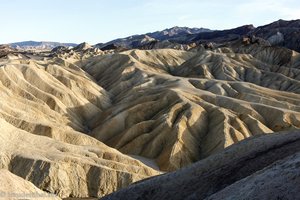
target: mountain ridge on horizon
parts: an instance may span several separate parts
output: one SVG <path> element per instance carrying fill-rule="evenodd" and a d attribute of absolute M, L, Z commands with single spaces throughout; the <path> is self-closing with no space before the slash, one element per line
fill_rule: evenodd
<path fill-rule="evenodd" d="M 136 34 L 124 37 L 116 38 L 102 43 L 108 43 L 115 40 L 120 39 L 130 38 L 131 37 L 145 35 L 159 33 L 157 32 L 171 31 L 177 28 L 191 30 L 201 30 L 205 31 L 205 30 L 209 31 L 213 31 L 207 28 L 200 27 L 200 28 L 195 27 L 179 26 L 173 26 L 173 27 L 162 29 L 164 30 L 158 30 L 153 32 L 149 32 L 142 34 Z M 79 43 L 74 42 L 70 42 L 54 41 L 42 40 L 44 41 L 32 40 L 26 40 L 22 41 L 18 41 L 6 43 L 2 43 L 6 45 L 12 45 L 10 44 L 17 45 L 21 43 L 58 43 L 63 44 L 78 45 Z M 95 45 L 98 44 L 97 42 Z M 86 41 L 81 41 L 84 42 Z"/>
<path fill-rule="evenodd" d="M 78 45 L 75 43 L 65 43 L 49 41 L 41 41 L 27 40 L 29 41 L 25 41 L 9 43 L 6 45 L 8 45 L 13 48 L 20 49 L 28 50 L 32 49 L 45 50 L 50 50 L 58 46 L 74 47 Z"/>
<path fill-rule="evenodd" d="M 280 19 L 268 24 L 256 27 L 252 24 L 247 24 L 230 29 L 218 30 L 211 30 L 203 27 L 197 28 L 196 27 L 192 28 L 185 26 L 176 26 L 159 31 L 144 33 L 146 34 L 137 34 L 121 38 L 117 38 L 105 43 L 97 43 L 92 45 L 103 50 L 115 49 L 119 48 L 124 49 L 132 49 L 139 48 L 143 49 L 154 48 L 172 48 L 174 44 L 184 45 L 182 44 L 203 43 L 211 42 L 216 43 L 230 41 L 234 40 L 244 35 L 256 35 L 266 40 L 270 38 L 272 42 L 285 47 L 286 46 L 294 50 L 300 51 L 300 46 L 294 41 L 286 45 L 283 40 L 284 36 L 288 37 L 296 31 L 300 30 L 300 26 L 296 26 L 300 24 L 300 20 L 284 20 Z M 12 47 L 25 50 L 50 50 L 58 46 L 73 47 L 79 45 L 76 43 L 70 43 L 47 41 L 39 41 L 29 40 L 27 41 L 15 42 L 6 44 Z M 284 33 L 277 35 L 282 30 Z M 300 37 L 300 33 L 296 37 L 296 38 Z"/>
<path fill-rule="evenodd" d="M 230 29 L 220 30 L 211 30 L 203 28 L 195 28 L 193 33 L 187 33 L 191 29 L 187 27 L 179 27 L 179 29 L 185 28 L 185 31 L 180 31 L 172 35 L 168 34 L 168 30 L 176 30 L 176 26 L 170 29 L 138 35 L 128 36 L 130 37 L 116 39 L 106 43 L 99 43 L 94 45 L 102 50 L 117 49 L 150 49 L 157 48 L 155 49 L 164 48 L 186 49 L 201 44 L 205 45 L 211 43 L 211 44 L 222 45 L 227 42 L 233 41 L 245 36 L 258 37 L 260 41 L 264 40 L 264 43 L 268 43 L 273 46 L 281 46 L 300 52 L 300 43 L 296 41 L 300 40 L 300 19 L 292 20 L 285 20 L 279 19 L 279 20 L 260 26 L 256 27 L 252 24 L 247 24 Z M 167 33 L 162 36 L 165 30 Z M 287 38 L 294 38 L 291 40 Z M 158 33 L 159 37 L 156 37 Z"/>

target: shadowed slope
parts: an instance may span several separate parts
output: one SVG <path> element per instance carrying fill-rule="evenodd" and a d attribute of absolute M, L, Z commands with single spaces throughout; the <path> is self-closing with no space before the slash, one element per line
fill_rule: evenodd
<path fill-rule="evenodd" d="M 299 146 L 300 136 L 299 132 L 287 132 L 251 138 L 232 146 L 220 153 L 196 163 L 189 167 L 146 180 L 135 184 L 101 199 L 105 200 L 126 199 L 170 199 L 174 200 L 185 199 L 279 199 L 297 199 L 299 190 L 299 179 L 300 175 L 298 167 L 300 162 Z"/>

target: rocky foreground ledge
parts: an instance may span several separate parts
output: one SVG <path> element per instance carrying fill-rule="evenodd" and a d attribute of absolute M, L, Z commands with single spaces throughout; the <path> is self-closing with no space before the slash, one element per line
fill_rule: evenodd
<path fill-rule="evenodd" d="M 159 199 L 186 200 L 206 199 L 212 200 L 227 199 L 225 200 L 236 199 L 299 199 L 300 183 L 300 131 L 285 132 L 251 138 L 243 141 L 228 148 L 224 151 L 194 164 L 186 168 L 174 172 L 151 178 L 147 180 L 139 182 L 101 199 L 103 200 L 116 200 L 127 199 L 136 200 L 140 199 L 147 200 Z"/>

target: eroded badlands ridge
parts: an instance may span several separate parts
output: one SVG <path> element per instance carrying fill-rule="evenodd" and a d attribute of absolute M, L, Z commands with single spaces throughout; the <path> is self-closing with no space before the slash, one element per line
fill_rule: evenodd
<path fill-rule="evenodd" d="M 101 197 L 139 180 L 159 174 L 163 171 L 173 171 L 189 165 L 216 153 L 231 145 L 254 135 L 269 134 L 275 132 L 297 130 L 300 126 L 300 89 L 299 76 L 300 58 L 299 53 L 291 50 L 257 44 L 243 44 L 240 40 L 209 50 L 201 47 L 188 51 L 170 49 L 154 50 L 131 50 L 123 52 L 103 51 L 84 44 L 72 50 L 58 48 L 49 54 L 8 54 L 0 59 L 0 101 L 1 151 L 0 166 L 29 181 L 42 190 L 56 194 L 61 197 Z M 148 166 L 133 158 L 135 157 L 148 164 L 145 159 L 153 163 Z M 152 166 L 156 164 L 159 170 Z"/>
<path fill-rule="evenodd" d="M 92 130 L 90 135 L 126 154 L 139 155 L 156 160 L 161 170 L 170 171 L 180 168 L 206 157 L 250 136 L 258 134 L 297 129 L 299 125 L 299 75 L 299 57 L 298 53 L 285 49 L 255 46 L 242 48 L 220 48 L 213 51 L 202 50 L 197 52 L 191 52 L 171 50 L 156 50 L 146 51 L 134 50 L 112 55 L 100 56 L 81 68 L 93 76 L 96 80 L 109 94 L 113 106 L 106 110 L 91 121 L 90 126 Z"/>

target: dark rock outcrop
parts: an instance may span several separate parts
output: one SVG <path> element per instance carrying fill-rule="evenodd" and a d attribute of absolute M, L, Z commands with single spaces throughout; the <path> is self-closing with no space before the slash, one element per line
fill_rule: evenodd
<path fill-rule="evenodd" d="M 300 20 L 284 21 L 286 20 L 280 20 L 264 26 L 261 26 L 250 32 L 253 34 L 257 36 L 265 39 L 269 41 L 272 45 L 281 46 L 300 52 Z"/>

